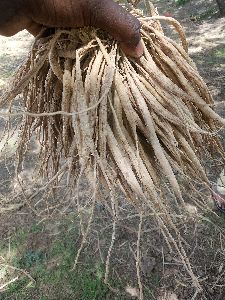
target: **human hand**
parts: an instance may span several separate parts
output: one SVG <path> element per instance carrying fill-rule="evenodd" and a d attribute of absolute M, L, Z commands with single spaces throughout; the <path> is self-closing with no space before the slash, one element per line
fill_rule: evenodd
<path fill-rule="evenodd" d="M 92 26 L 105 30 L 118 41 L 123 51 L 128 55 L 135 57 L 140 57 L 143 53 L 143 47 L 140 41 L 140 22 L 119 5 L 112 0 L 9 0 L 0 0 L 0 34 L 7 36 L 13 35 L 21 30 L 26 29 L 35 36 L 39 33 L 43 26 L 50 27 L 70 27 L 74 28 L 86 26 Z"/>

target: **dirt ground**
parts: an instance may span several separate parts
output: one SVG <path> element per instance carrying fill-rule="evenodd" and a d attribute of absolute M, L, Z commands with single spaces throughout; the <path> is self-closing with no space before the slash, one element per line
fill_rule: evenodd
<path fill-rule="evenodd" d="M 121 221 L 114 251 L 115 255 L 112 262 L 112 279 L 112 286 L 123 289 L 124 293 L 118 294 L 110 289 L 104 291 L 105 287 L 99 281 L 95 281 L 95 287 L 92 287 L 94 273 L 101 277 L 101 267 L 107 252 L 111 237 L 108 231 L 113 226 L 108 221 L 107 212 L 101 207 L 96 207 L 96 215 L 92 238 L 85 249 L 81 266 L 89 268 L 92 264 L 91 273 L 80 268 L 76 274 L 77 279 L 83 271 L 86 279 L 90 277 L 89 281 L 82 279 L 85 283 L 84 290 L 90 285 L 92 290 L 99 286 L 104 293 L 97 291 L 94 297 L 91 293 L 83 296 L 77 292 L 82 284 L 71 277 L 67 277 L 68 283 L 63 281 L 62 276 L 66 276 L 71 266 L 66 269 L 65 264 L 63 270 L 57 278 L 52 278 L 51 274 L 61 262 L 62 257 L 67 258 L 66 264 L 71 265 L 75 257 L 69 251 L 73 252 L 73 247 L 77 249 L 80 234 L 76 227 L 78 222 L 72 206 L 67 208 L 64 215 L 54 212 L 47 219 L 31 209 L 24 199 L 16 200 L 14 196 L 19 188 L 13 177 L 14 162 L 13 157 L 16 138 L 16 134 L 5 150 L 1 152 L 0 167 L 0 251 L 0 265 L 11 264 L 15 268 L 7 273 L 8 281 L 21 275 L 27 278 L 27 273 L 34 275 L 36 279 L 42 276 L 48 276 L 45 282 L 34 288 L 31 278 L 28 282 L 6 289 L 0 289 L 0 299 L 28 299 L 41 300 L 50 299 L 57 300 L 82 299 L 86 300 L 101 299 L 135 299 L 137 285 L 134 256 L 126 254 L 132 252 L 135 246 L 138 221 L 138 216 L 127 222 Z M 157 227 L 144 223 L 142 253 L 142 271 L 145 299 L 170 300 L 188 300 L 192 299 L 225 300 L 225 235 L 224 216 L 216 211 L 206 213 L 201 217 L 195 216 L 181 226 L 180 230 L 185 234 L 188 252 L 193 269 L 201 282 L 204 292 L 193 299 L 194 289 L 184 270 L 178 258 L 170 254 Z M 215 99 L 215 109 L 224 117 L 225 115 L 225 18 L 219 18 L 215 0 L 192 0 L 181 6 L 176 6 L 174 0 L 153 0 L 161 15 L 172 16 L 180 21 L 184 27 L 189 44 L 189 52 Z M 5 86 L 10 83 L 10 79 L 14 71 L 24 60 L 31 46 L 33 38 L 25 31 L 10 38 L 0 37 L 0 95 L 4 90 Z M 28 159 L 27 168 L 24 168 L 23 179 L 29 185 L 29 169 L 32 165 L 35 157 Z M 19 263 L 9 256 L 9 252 L 13 254 L 13 242 L 19 258 Z M 5 283 L 5 274 L 0 267 L 0 286 Z M 91 264 L 87 257 L 93 258 Z M 47 273 L 39 268 L 48 269 Z M 47 258 L 47 266 L 43 261 Z M 212 166 L 218 171 L 218 166 Z M 70 240 L 76 240 L 71 245 Z M 32 155 L 35 156 L 35 148 Z"/>

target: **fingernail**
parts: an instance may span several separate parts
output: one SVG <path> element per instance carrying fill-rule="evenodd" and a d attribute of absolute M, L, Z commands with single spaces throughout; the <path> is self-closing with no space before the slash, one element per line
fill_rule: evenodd
<path fill-rule="evenodd" d="M 136 47 L 135 50 L 135 57 L 139 58 L 140 57 L 143 55 L 144 49 L 142 40 L 140 40 L 140 41 Z"/>
<path fill-rule="evenodd" d="M 134 47 L 128 46 L 128 45 L 124 43 L 120 43 L 120 45 L 121 49 L 125 52 L 124 53 L 132 57 L 138 58 L 143 55 L 144 50 L 143 43 L 141 40 L 136 47 Z"/>

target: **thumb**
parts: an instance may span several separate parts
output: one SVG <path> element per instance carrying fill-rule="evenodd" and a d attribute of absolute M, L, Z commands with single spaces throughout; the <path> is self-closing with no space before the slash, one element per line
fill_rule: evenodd
<path fill-rule="evenodd" d="M 125 10 L 123 7 L 111 0 L 97 0 L 91 1 L 90 18 L 90 25 L 105 30 L 119 42 L 122 49 L 125 53 L 131 56 L 136 57 L 140 57 L 143 53 L 143 46 L 141 42 L 140 28 L 141 26 L 139 20 Z"/>

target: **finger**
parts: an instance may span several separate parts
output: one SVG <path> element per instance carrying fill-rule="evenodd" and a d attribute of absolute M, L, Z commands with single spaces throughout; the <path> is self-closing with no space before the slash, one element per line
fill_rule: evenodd
<path fill-rule="evenodd" d="M 137 18 L 136 18 L 125 10 L 123 7 L 111 0 L 97 0 L 91 1 L 90 18 L 90 23 L 89 25 L 93 26 L 98 27 L 105 30 L 117 40 L 120 44 L 123 51 L 127 54 L 136 57 L 140 57 L 143 53 L 143 46 L 139 39 L 141 39 L 140 30 L 141 25 Z"/>
<path fill-rule="evenodd" d="M 37 23 L 31 21 L 26 28 L 27 31 L 34 36 L 36 36 L 40 33 L 43 28 L 43 26 Z"/>

